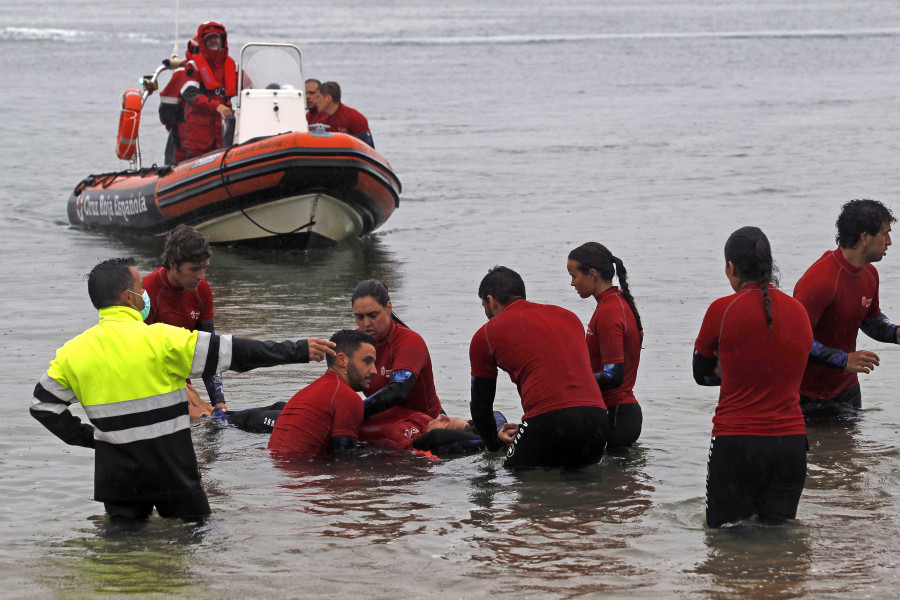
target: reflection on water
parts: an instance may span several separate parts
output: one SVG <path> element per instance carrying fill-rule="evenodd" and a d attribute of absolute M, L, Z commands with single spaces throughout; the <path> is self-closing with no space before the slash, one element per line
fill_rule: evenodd
<path fill-rule="evenodd" d="M 49 560 L 41 578 L 42 583 L 53 589 L 77 592 L 78 597 L 113 594 L 142 595 L 180 595 L 195 587 L 198 579 L 210 567 L 194 559 L 194 553 L 204 542 L 208 526 L 152 517 L 147 522 L 125 527 L 115 524 L 105 515 L 90 518 L 93 527 L 78 530 L 75 536 L 48 548 Z"/>
<path fill-rule="evenodd" d="M 807 527 L 796 523 L 772 527 L 749 522 L 743 527 L 712 530 L 706 532 L 707 557 L 694 569 L 696 574 L 703 576 L 704 590 L 710 598 L 719 599 L 769 598 L 777 599 L 803 597 L 806 592 L 806 583 L 811 575 L 810 534 Z"/>
<path fill-rule="evenodd" d="M 620 576 L 639 575 L 646 571 L 626 558 L 638 519 L 651 507 L 650 494 L 654 491 L 644 472 L 645 454 L 638 447 L 604 458 L 601 465 L 570 471 L 536 469 L 516 472 L 486 470 L 472 478 L 468 496 L 473 505 L 469 515 L 462 523 L 477 531 L 469 540 L 479 548 L 473 576 L 501 577 L 511 569 L 517 569 L 521 577 L 535 578 L 534 588 L 559 592 L 559 587 L 543 587 L 540 582 L 551 578 L 608 575 Z"/>

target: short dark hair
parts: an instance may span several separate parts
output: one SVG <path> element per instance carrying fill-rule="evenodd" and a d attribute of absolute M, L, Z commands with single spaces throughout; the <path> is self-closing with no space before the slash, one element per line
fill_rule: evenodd
<path fill-rule="evenodd" d="M 517 298 L 526 299 L 526 294 L 524 282 L 518 273 L 504 266 L 493 266 L 479 284 L 478 295 L 481 300 L 487 301 L 487 296 L 491 296 L 499 303 L 505 305 Z"/>
<path fill-rule="evenodd" d="M 205 236 L 193 227 L 180 223 L 168 237 L 161 258 L 164 266 L 168 268 L 173 264 L 176 269 L 185 262 L 198 263 L 210 259 L 212 254 L 210 246 Z"/>
<path fill-rule="evenodd" d="M 342 353 L 351 358 L 359 348 L 361 344 L 366 343 L 375 346 L 375 341 L 370 335 L 358 330 L 350 330 L 344 329 L 337 332 L 331 336 L 330 340 L 337 345 L 333 348 L 335 354 Z M 329 367 L 333 365 L 335 357 L 326 353 L 326 363 Z"/>
<path fill-rule="evenodd" d="M 341 88 L 337 82 L 329 81 L 320 85 L 318 92 L 323 96 L 331 96 L 335 103 L 340 104 L 341 102 Z"/>
<path fill-rule="evenodd" d="M 897 221 L 890 210 L 879 201 L 868 199 L 856 199 L 847 202 L 843 205 L 839 216 L 835 224 L 837 229 L 836 240 L 838 246 L 845 248 L 853 248 L 857 246 L 863 233 L 867 233 L 871 235 L 876 235 L 886 223 L 891 224 Z"/>
<path fill-rule="evenodd" d="M 322 82 L 319 80 L 314 78 L 310 78 L 305 80 L 305 83 L 309 83 L 312 82 L 316 84 L 318 86 L 316 87 L 321 86 Z"/>
<path fill-rule="evenodd" d="M 98 309 L 118 305 L 121 294 L 125 291 L 131 289 L 135 281 L 130 268 L 136 266 L 136 262 L 132 257 L 109 259 L 101 262 L 95 266 L 87 276 L 88 291 L 92 304 Z"/>

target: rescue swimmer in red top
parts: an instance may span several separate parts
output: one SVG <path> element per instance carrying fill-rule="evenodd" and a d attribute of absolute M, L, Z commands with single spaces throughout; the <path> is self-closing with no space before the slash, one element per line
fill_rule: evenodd
<path fill-rule="evenodd" d="M 228 54 L 227 33 L 223 25 L 212 21 L 199 25 L 196 37 L 200 44 L 190 57 L 185 71 L 187 80 L 181 90 L 185 105 L 184 145 L 187 158 L 193 158 L 222 147 L 222 120 L 233 117 L 230 100 L 237 92 L 237 69 L 234 61 Z"/>

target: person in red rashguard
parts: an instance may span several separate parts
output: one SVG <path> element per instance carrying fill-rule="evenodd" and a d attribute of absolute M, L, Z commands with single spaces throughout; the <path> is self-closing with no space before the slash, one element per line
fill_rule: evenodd
<path fill-rule="evenodd" d="M 900 328 L 881 312 L 879 304 L 879 275 L 873 264 L 884 257 L 891 242 L 891 226 L 896 220 L 889 209 L 876 200 L 854 200 L 844 204 L 836 223 L 838 247 L 823 254 L 796 283 L 793 296 L 806 308 L 813 330 L 815 341 L 801 386 L 801 406 L 807 416 L 860 409 L 862 405 L 858 373 L 868 373 L 880 363 L 878 355 L 870 351 L 856 349 L 858 331 L 862 330 L 867 336 L 884 343 L 900 343 Z"/>
<path fill-rule="evenodd" d="M 581 298 L 594 297 L 597 304 L 588 326 L 585 338 L 591 360 L 591 367 L 602 393 L 608 411 L 609 429 L 607 436 L 607 449 L 628 447 L 640 437 L 642 422 L 642 411 L 633 392 L 639 363 L 643 331 L 639 314 L 629 288 L 625 265 L 604 246 L 596 242 L 588 242 L 571 251 L 568 256 L 567 269 L 571 277 L 571 284 Z M 613 285 L 613 277 L 617 278 L 622 289 Z"/>
<path fill-rule="evenodd" d="M 296 393 L 287 403 L 278 417 L 268 443 L 268 449 L 275 454 L 285 456 L 319 456 L 329 452 L 333 455 L 352 452 L 356 447 L 363 418 L 363 406 L 358 392 L 367 390 L 375 373 L 375 341 L 365 333 L 351 330 L 340 330 L 329 339 L 334 343 L 335 356 L 326 356 L 327 368 L 325 374 Z"/>
<path fill-rule="evenodd" d="M 410 329 L 393 314 L 392 306 L 387 289 L 380 281 L 366 280 L 357 285 L 351 299 L 353 315 L 359 329 L 370 335 L 376 340 L 377 359 L 377 372 L 365 402 L 366 419 L 395 405 L 424 413 L 433 419 L 443 412 L 440 401 L 435 390 L 431 359 L 423 338 Z"/>
<path fill-rule="evenodd" d="M 188 158 L 193 158 L 222 147 L 222 120 L 233 116 L 230 100 L 237 92 L 237 71 L 235 63 L 228 53 L 227 32 L 220 23 L 208 22 L 199 26 L 196 36 L 199 46 L 186 65 L 186 82 L 182 88 L 181 95 L 185 103 L 184 147 Z"/>
<path fill-rule="evenodd" d="M 162 255 L 162 266 L 143 277 L 143 285 L 151 300 L 151 307 L 145 323 L 164 323 L 184 328 L 191 331 L 198 330 L 215 334 L 213 297 L 210 286 L 205 279 L 205 273 L 210 263 L 211 249 L 207 240 L 200 232 L 189 226 L 181 224 L 168 236 Z M 210 413 L 213 408 L 227 410 L 220 373 L 203 379 L 210 400 L 209 405 L 203 402 L 189 381 L 187 390 L 190 407 L 190 416 L 197 417 Z"/>
<path fill-rule="evenodd" d="M 693 375 L 698 385 L 721 386 L 715 413 L 708 461 L 706 519 L 708 526 L 715 528 L 757 515 L 761 521 L 776 522 L 795 518 L 806 475 L 806 425 L 800 406 L 800 383 L 813 340 L 812 331 L 802 304 L 775 288 L 777 282 L 769 241 L 758 227 L 744 227 L 731 234 L 725 245 L 726 276 L 735 293 L 714 301 L 707 310 L 694 346 Z"/>
<path fill-rule="evenodd" d="M 325 82 L 318 87 L 318 92 L 316 96 L 316 104 L 317 110 L 315 114 L 310 113 L 308 116 L 310 125 L 314 123 L 328 125 L 331 132 L 347 133 L 361 140 L 374 148 L 374 141 L 366 118 L 358 111 L 341 103 L 341 87 L 335 82 Z"/>
<path fill-rule="evenodd" d="M 504 466 L 508 468 L 549 467 L 582 467 L 600 462 L 606 445 L 607 413 L 600 390 L 592 372 L 582 324 L 574 313 L 556 306 L 533 303 L 526 300 L 524 283 L 518 273 L 506 267 L 496 265 L 483 279 L 477 292 L 489 321 L 474 334 L 469 349 L 472 381 L 470 406 L 473 426 L 479 431 L 488 450 L 495 452 L 504 445 L 508 447 Z M 525 413 L 522 425 L 506 424 L 498 433 L 492 412 L 498 368 L 507 372 L 518 390 Z"/>

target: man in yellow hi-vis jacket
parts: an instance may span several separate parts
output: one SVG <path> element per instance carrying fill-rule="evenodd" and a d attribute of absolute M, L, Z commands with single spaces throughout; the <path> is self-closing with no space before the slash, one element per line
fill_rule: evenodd
<path fill-rule="evenodd" d="M 260 367 L 322 360 L 326 353 L 333 355 L 333 343 L 322 339 L 276 342 L 252 340 L 188 330 L 164 324 L 147 325 L 142 321 L 150 305 L 133 259 L 107 259 L 94 267 L 88 278 L 88 290 L 92 303 L 99 309 L 100 323 L 65 343 L 35 388 L 30 414 L 66 443 L 95 449 L 95 500 L 101 501 L 112 518 L 141 519 L 148 517 L 155 506 L 160 516 L 199 520 L 211 513 L 203 487 L 191 438 L 185 379 L 231 370 L 241 372 Z M 67 410 L 71 403 L 80 401 L 93 428 Z"/>

